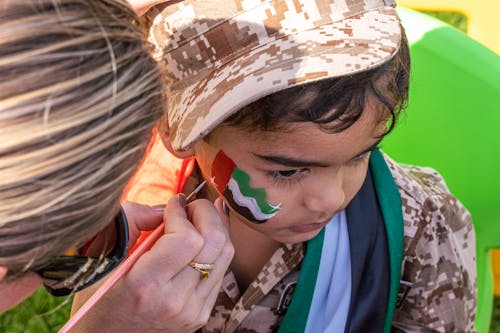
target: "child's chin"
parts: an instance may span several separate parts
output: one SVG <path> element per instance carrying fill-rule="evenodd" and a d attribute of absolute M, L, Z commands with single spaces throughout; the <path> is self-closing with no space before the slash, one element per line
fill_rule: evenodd
<path fill-rule="evenodd" d="M 312 239 L 317 236 L 322 229 L 322 228 L 319 229 L 306 232 L 296 233 L 298 232 L 291 232 L 289 235 L 282 237 L 277 238 L 275 239 L 281 243 L 288 244 L 296 244 L 306 242 Z"/>

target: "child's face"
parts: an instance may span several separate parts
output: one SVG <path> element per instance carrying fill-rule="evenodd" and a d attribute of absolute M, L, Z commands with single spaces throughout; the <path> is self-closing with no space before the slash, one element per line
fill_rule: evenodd
<path fill-rule="evenodd" d="M 255 218 L 249 218 L 236 204 L 234 198 L 229 198 L 226 190 L 225 201 L 231 209 L 230 223 L 243 223 L 249 228 L 281 243 L 296 243 L 306 241 L 314 237 L 336 213 L 344 209 L 361 187 L 366 175 L 370 151 L 378 144 L 380 135 L 385 131 L 385 121 L 380 121 L 378 112 L 366 110 L 358 121 L 348 129 L 340 133 L 332 134 L 324 132 L 312 123 L 301 123 L 291 124 L 286 131 L 269 132 L 257 131 L 249 132 L 236 127 L 220 126 L 206 139 L 195 146 L 197 160 L 204 175 L 207 180 L 226 171 L 220 170 L 227 162 L 220 163 L 221 154 L 228 157 L 229 162 L 249 177 L 249 187 L 253 193 L 260 191 L 262 201 L 272 207 L 280 207 L 270 219 L 256 222 Z M 218 193 L 225 193 L 220 188 Z"/>

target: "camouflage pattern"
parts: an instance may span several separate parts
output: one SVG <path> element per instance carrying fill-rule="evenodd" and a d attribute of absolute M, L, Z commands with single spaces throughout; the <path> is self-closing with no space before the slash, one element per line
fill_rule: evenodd
<path fill-rule="evenodd" d="M 224 278 L 222 287 L 208 323 L 200 332 L 209 333 L 223 332 L 227 333 L 232 332 L 272 332 L 277 330 L 283 316 L 278 310 L 281 297 L 286 287 L 297 282 L 299 274 L 298 267 L 304 256 L 303 244 L 282 245 L 265 265 L 257 277 L 242 295 L 233 272 L 228 272 Z"/>
<path fill-rule="evenodd" d="M 414 283 L 407 296 L 396 310 L 393 322 L 394 331 L 405 332 L 475 332 L 474 323 L 476 303 L 475 239 L 470 214 L 449 192 L 441 176 L 432 169 L 397 164 L 386 156 L 386 160 L 399 189 L 403 205 L 404 231 L 404 259 L 402 267 L 402 279 Z M 284 314 L 277 309 L 285 287 L 297 281 L 299 276 L 299 265 L 303 257 L 303 245 L 283 245 L 272 257 L 246 291 L 242 295 L 233 273 L 228 272 L 225 278 L 209 322 L 200 332 L 210 333 L 225 332 L 263 333 L 277 331 Z"/>
<path fill-rule="evenodd" d="M 234 112 L 268 94 L 299 84 L 363 71 L 382 64 L 395 55 L 401 40 L 400 23 L 392 0 L 216 0 L 210 1 L 186 0 L 166 7 L 154 18 L 148 38 L 156 45 L 156 55 L 166 66 L 168 106 L 169 110 L 168 117 L 173 148 L 177 150 L 185 150 L 209 132 Z"/>
<path fill-rule="evenodd" d="M 404 231 L 404 247 L 402 273 L 402 279 L 413 283 L 408 295 L 395 313 L 393 323 L 397 328 L 399 324 L 404 324 L 406 328 L 405 332 L 420 331 L 416 328 L 425 327 L 440 332 L 475 332 L 474 323 L 477 295 L 475 249 L 475 237 L 470 214 L 464 207 L 449 191 L 442 177 L 433 169 L 398 164 L 386 157 L 387 162 L 399 189 L 403 205 Z M 413 327 L 412 331 L 407 329 Z"/>

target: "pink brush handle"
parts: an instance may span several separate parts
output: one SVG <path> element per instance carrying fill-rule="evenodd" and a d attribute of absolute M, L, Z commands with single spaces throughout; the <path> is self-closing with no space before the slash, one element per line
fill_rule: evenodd
<path fill-rule="evenodd" d="M 154 244 L 164 233 L 164 223 L 161 223 L 136 249 L 122 264 L 117 267 L 115 271 L 111 273 L 111 275 L 82 306 L 68 321 L 59 331 L 59 333 L 68 333 L 84 315 L 108 292 L 131 268 L 134 264 L 141 256 L 144 253 L 151 248 Z"/>

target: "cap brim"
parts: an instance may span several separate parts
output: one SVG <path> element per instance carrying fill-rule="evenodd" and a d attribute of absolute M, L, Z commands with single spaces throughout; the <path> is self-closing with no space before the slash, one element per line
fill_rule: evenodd
<path fill-rule="evenodd" d="M 303 83 L 352 74 L 379 66 L 393 57 L 398 50 L 401 40 L 401 25 L 395 9 L 391 7 L 383 7 L 336 22 L 274 40 L 250 51 L 228 62 L 215 67 L 200 80 L 180 89 L 171 89 L 169 97 L 169 122 L 172 145 L 175 150 L 181 151 L 187 149 L 206 135 L 236 111 L 257 100 L 272 93 Z"/>

